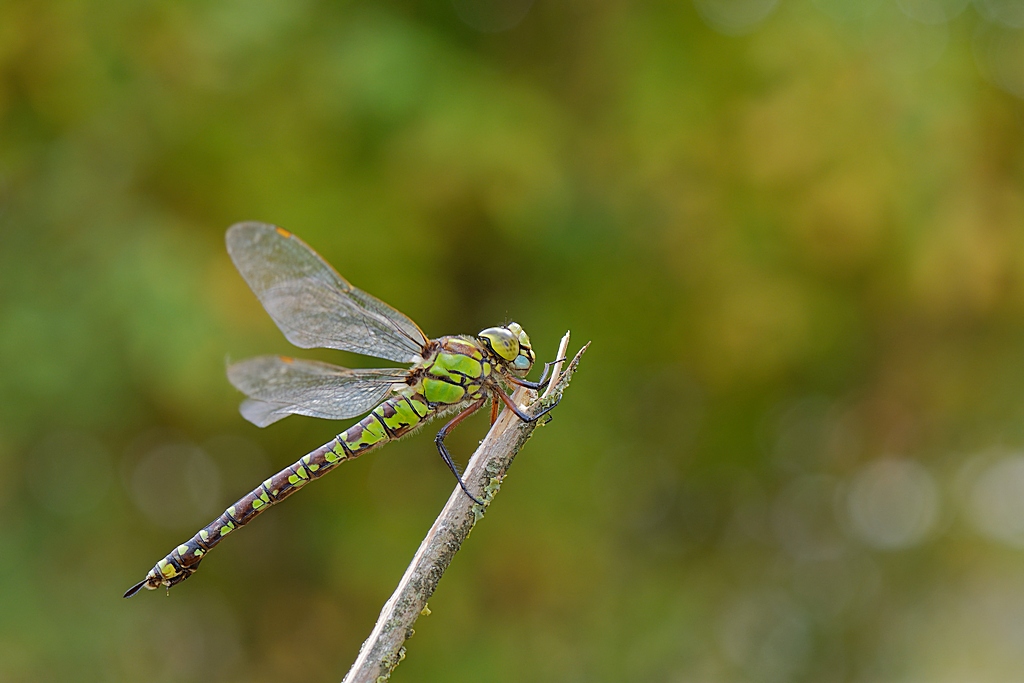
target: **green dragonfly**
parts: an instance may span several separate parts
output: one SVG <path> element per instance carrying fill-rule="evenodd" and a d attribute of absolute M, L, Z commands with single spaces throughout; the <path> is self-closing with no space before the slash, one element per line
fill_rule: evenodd
<path fill-rule="evenodd" d="M 352 286 L 303 241 L 282 228 L 259 222 L 234 224 L 226 233 L 227 250 L 236 267 L 287 339 L 297 347 L 338 349 L 412 365 L 408 368 L 348 369 L 326 363 L 279 356 L 260 356 L 229 365 L 228 380 L 248 397 L 240 406 L 241 415 L 261 428 L 292 414 L 339 420 L 370 413 L 342 433 L 260 484 L 191 538 L 158 562 L 143 580 L 124 593 L 129 598 L 141 590 L 175 586 L 193 574 L 206 554 L 232 531 L 252 521 L 258 515 L 340 464 L 411 433 L 436 416 L 457 413 L 435 436 L 436 448 L 464 491 L 478 504 L 484 504 L 467 489 L 443 441 L 451 429 L 491 400 L 493 423 L 501 402 L 527 423 L 536 420 L 553 408 L 554 404 L 530 416 L 514 404 L 505 389 L 512 385 L 540 388 L 548 374 L 548 363 L 539 382 L 524 380 L 536 360 L 528 335 L 517 322 L 485 329 L 474 336 L 450 336 L 429 340 L 412 320 L 378 299 Z"/>

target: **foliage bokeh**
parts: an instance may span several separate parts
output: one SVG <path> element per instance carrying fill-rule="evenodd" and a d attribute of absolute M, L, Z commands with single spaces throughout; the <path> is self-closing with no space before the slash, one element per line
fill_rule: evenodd
<path fill-rule="evenodd" d="M 519 320 L 547 359 L 566 328 L 593 345 L 557 418 L 531 440 L 494 505 L 443 581 L 394 681 L 1004 681 L 1024 678 L 1024 108 L 1024 17 L 1010 0 L 701 0 L 651 3 L 452 0 L 448 2 L 12 2 L 0 4 L 0 469 L 0 681 L 338 681 L 453 484 L 425 433 L 348 464 L 223 544 L 195 577 L 169 594 L 119 598 L 159 558 L 262 479 L 331 437 L 340 425 L 295 417 L 262 431 L 242 422 L 223 372 L 226 357 L 292 351 L 234 271 L 222 247 L 225 227 L 243 218 L 274 222 L 299 234 L 352 281 L 409 314 L 433 337 Z M 453 451 L 467 455 L 486 429 L 480 417 L 451 436 Z M 373 362 L 343 353 L 302 354 L 356 366 Z"/>

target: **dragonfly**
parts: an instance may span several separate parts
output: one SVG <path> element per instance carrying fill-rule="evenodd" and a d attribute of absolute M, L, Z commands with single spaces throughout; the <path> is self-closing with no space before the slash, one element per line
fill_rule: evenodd
<path fill-rule="evenodd" d="M 229 365 L 228 380 L 248 398 L 239 406 L 242 417 L 262 428 L 292 414 L 337 420 L 368 414 L 345 431 L 260 484 L 157 563 L 142 580 L 123 595 L 128 599 L 143 589 L 171 588 L 191 576 L 209 551 L 233 532 L 336 466 L 411 433 L 438 416 L 455 414 L 435 435 L 436 448 L 466 494 L 480 505 L 485 503 L 469 491 L 444 443 L 447 435 L 457 425 L 490 401 L 492 424 L 502 403 L 523 422 L 535 422 L 556 406 L 557 401 L 532 415 L 524 413 L 505 390 L 514 386 L 541 388 L 553 363 L 546 363 L 539 382 L 525 380 L 536 361 L 530 338 L 517 322 L 486 328 L 474 336 L 446 336 L 429 340 L 412 320 L 384 302 L 350 284 L 307 244 L 283 228 L 260 222 L 245 222 L 232 225 L 226 233 L 227 250 L 238 271 L 286 338 L 299 348 L 325 348 L 343 350 L 410 365 L 406 368 L 350 369 L 322 362 L 279 356 L 259 356 Z"/>

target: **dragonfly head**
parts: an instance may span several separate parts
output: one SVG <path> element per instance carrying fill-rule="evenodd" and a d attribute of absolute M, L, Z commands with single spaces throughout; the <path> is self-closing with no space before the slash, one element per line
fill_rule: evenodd
<path fill-rule="evenodd" d="M 492 353 L 506 365 L 515 375 L 526 375 L 534 364 L 535 357 L 529 337 L 519 324 L 513 322 L 501 327 L 494 327 L 483 330 L 477 336 Z"/>

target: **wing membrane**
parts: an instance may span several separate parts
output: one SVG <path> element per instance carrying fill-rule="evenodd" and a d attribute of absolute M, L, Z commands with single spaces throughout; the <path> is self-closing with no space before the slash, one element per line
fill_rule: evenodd
<path fill-rule="evenodd" d="M 403 369 L 348 369 L 326 363 L 293 359 L 279 356 L 260 356 L 229 365 L 227 372 L 230 383 L 249 397 L 241 406 L 242 415 L 257 426 L 264 427 L 292 413 L 327 419 L 343 419 L 358 416 L 368 411 L 387 396 L 393 384 L 404 382 L 410 373 Z"/>
<path fill-rule="evenodd" d="M 289 341 L 302 348 L 320 347 L 345 350 L 404 363 L 417 362 L 428 339 L 411 319 L 373 296 L 351 285 L 305 243 L 287 231 L 265 223 L 247 222 L 233 225 L 226 233 L 227 249 L 238 270 Z"/>

